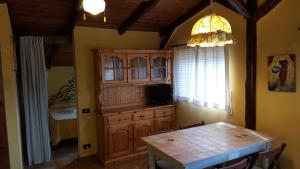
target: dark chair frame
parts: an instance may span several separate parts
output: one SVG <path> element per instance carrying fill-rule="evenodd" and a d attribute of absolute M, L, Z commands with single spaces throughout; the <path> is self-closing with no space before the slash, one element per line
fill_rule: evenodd
<path fill-rule="evenodd" d="M 265 160 L 263 159 L 268 159 L 272 161 L 269 161 L 269 164 L 268 169 L 273 169 L 276 165 L 277 169 L 281 169 L 280 168 L 279 160 L 282 153 L 285 149 L 287 145 L 286 143 L 282 143 L 280 147 L 277 148 L 270 151 L 259 152 L 257 155 L 256 160 L 252 162 L 251 163 L 249 168 L 252 169 L 257 161 L 258 162 Z"/>
<path fill-rule="evenodd" d="M 202 126 L 206 124 L 205 123 L 204 121 L 199 122 L 201 123 L 192 124 L 183 126 L 179 126 L 179 128 L 180 130 L 185 129 L 196 127 Z"/>
<path fill-rule="evenodd" d="M 246 158 L 234 164 L 224 167 L 218 168 L 219 169 L 247 169 L 249 165 L 250 159 L 248 158 Z"/>

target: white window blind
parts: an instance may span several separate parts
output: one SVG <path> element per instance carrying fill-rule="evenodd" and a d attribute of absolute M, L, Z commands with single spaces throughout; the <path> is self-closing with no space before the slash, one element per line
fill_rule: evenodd
<path fill-rule="evenodd" d="M 174 86 L 174 96 L 175 100 L 183 100 L 196 103 L 206 107 L 211 107 L 219 109 L 225 109 L 230 113 L 230 106 L 229 85 L 228 56 L 227 51 L 225 47 L 203 48 L 193 48 L 184 46 L 174 48 L 174 62 L 173 66 Z"/>

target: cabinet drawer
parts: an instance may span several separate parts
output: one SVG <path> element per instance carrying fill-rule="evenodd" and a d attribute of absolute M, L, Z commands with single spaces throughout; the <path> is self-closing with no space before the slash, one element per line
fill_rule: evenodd
<path fill-rule="evenodd" d="M 154 111 L 152 110 L 148 110 L 150 111 L 145 111 L 135 112 L 133 116 L 133 119 L 134 121 L 148 119 L 153 119 L 154 117 Z"/>
<path fill-rule="evenodd" d="M 114 124 L 123 123 L 131 122 L 132 120 L 132 116 L 131 114 L 127 114 L 125 115 L 116 115 L 107 117 L 108 123 L 110 125 Z"/>
<path fill-rule="evenodd" d="M 155 132 L 162 132 L 167 131 L 173 129 L 174 129 L 174 118 L 171 116 L 167 116 L 163 117 L 157 118 L 156 117 L 154 126 L 155 128 Z"/>
<path fill-rule="evenodd" d="M 170 116 L 174 114 L 175 112 L 175 108 L 173 107 L 169 107 L 171 108 L 167 108 L 157 109 L 155 112 L 155 116 L 157 117 L 161 117 Z"/>

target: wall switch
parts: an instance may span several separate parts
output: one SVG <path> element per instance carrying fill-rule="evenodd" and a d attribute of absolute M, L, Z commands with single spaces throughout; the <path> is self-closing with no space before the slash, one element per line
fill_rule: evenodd
<path fill-rule="evenodd" d="M 90 149 L 91 148 L 91 144 L 84 144 L 83 147 L 83 149 Z"/>
<path fill-rule="evenodd" d="M 86 109 L 82 109 L 82 113 L 85 114 L 86 113 L 90 113 L 90 109 L 88 108 L 84 108 Z"/>

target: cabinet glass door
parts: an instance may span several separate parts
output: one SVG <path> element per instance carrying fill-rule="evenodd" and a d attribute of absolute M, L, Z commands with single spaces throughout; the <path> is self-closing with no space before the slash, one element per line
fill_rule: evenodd
<path fill-rule="evenodd" d="M 106 82 L 121 81 L 125 81 L 126 79 L 126 73 L 125 75 L 126 64 L 125 55 L 121 54 L 106 54 L 102 57 L 103 67 L 103 81 Z"/>
<path fill-rule="evenodd" d="M 160 54 L 162 55 L 152 55 L 151 58 L 151 80 L 164 80 L 168 79 L 169 63 L 168 57 L 166 55 Z"/>
<path fill-rule="evenodd" d="M 149 66 L 148 61 L 149 63 L 149 59 L 148 55 L 142 54 L 130 54 L 129 56 L 128 54 L 129 72 L 129 81 L 145 81 L 149 80 L 148 69 L 149 71 Z"/>

